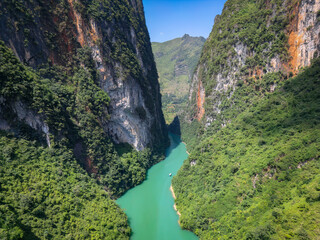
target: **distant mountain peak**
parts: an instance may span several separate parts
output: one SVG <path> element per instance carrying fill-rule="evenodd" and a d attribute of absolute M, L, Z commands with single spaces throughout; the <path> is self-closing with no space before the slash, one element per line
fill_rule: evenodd
<path fill-rule="evenodd" d="M 161 43 L 153 43 L 152 46 L 161 85 L 162 100 L 164 113 L 167 123 L 170 123 L 179 112 L 184 108 L 187 103 L 187 98 L 189 91 L 189 82 L 195 67 L 200 57 L 201 52 L 205 39 L 201 37 L 192 37 L 185 33 L 182 38 L 177 38 Z"/>
<path fill-rule="evenodd" d="M 190 35 L 188 34 L 184 34 L 182 38 L 183 39 L 191 38 L 190 37 Z"/>

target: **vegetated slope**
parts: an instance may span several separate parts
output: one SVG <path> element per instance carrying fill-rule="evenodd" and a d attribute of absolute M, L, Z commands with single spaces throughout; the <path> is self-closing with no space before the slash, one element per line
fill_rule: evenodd
<path fill-rule="evenodd" d="M 216 18 L 212 31 L 204 46 L 200 60 L 191 82 L 189 108 L 182 121 L 182 137 L 187 143 L 191 153 L 189 158 L 173 180 L 173 185 L 177 198 L 177 207 L 182 215 L 180 219 L 182 226 L 193 231 L 203 239 L 317 239 L 319 235 L 319 155 L 320 149 L 319 112 L 320 107 L 319 94 L 320 86 L 319 79 L 320 65 L 319 61 L 320 39 L 319 2 L 302 0 L 294 1 L 248 1 L 230 0 L 226 2 L 222 15 Z M 309 69 L 313 58 L 317 59 Z"/>
<path fill-rule="evenodd" d="M 45 148 L 23 139 L 17 139 L 11 136 L 7 137 L 1 134 L 0 143 L 0 239 L 28 239 L 32 240 L 43 239 L 129 239 L 130 229 L 127 224 L 127 219 L 125 215 L 102 187 L 98 185 L 95 180 L 89 177 L 72 156 L 72 152 L 66 148 L 56 149 Z"/>
<path fill-rule="evenodd" d="M 182 38 L 178 38 L 162 43 L 154 42 L 151 44 L 157 67 L 161 89 L 163 110 L 167 124 L 171 123 L 176 115 L 182 111 L 185 108 L 188 101 L 188 96 L 190 83 L 190 79 L 200 57 L 202 47 L 206 39 L 202 37 L 192 37 L 186 34 Z"/>
<path fill-rule="evenodd" d="M 277 91 L 270 93 L 240 114 L 228 125 L 204 140 L 196 147 L 173 180 L 173 186 L 177 197 L 176 204 L 182 215 L 180 219 L 182 227 L 192 230 L 203 239 L 318 239 L 320 232 L 320 123 L 320 59 L 317 59 L 312 66 L 296 77 L 290 79 L 280 85 Z M 252 86 L 243 85 L 236 90 L 243 91 Z"/>
<path fill-rule="evenodd" d="M 130 232 L 125 216 L 112 200 L 145 179 L 147 169 L 162 158 L 168 140 L 167 131 L 161 108 L 159 83 L 148 34 L 145 23 L 142 2 L 138 0 L 126 1 L 122 0 L 106 1 L 102 0 L 84 1 L 63 0 L 59 1 L 9 1 L 5 0 L 0 2 L 0 126 L 2 146 L 17 144 L 32 155 L 26 162 L 21 154 L 14 154 L 7 157 L 1 157 L 1 178 L 6 177 L 6 188 L 1 182 L 0 191 L 1 195 L 0 204 L 1 211 L 0 233 L 17 240 L 22 232 L 31 239 L 73 239 L 82 239 L 127 238 Z M 72 192 L 60 189 L 69 179 L 52 168 L 59 165 L 62 172 L 79 175 L 80 180 L 70 184 L 70 189 L 86 179 L 88 196 L 79 196 L 79 202 L 66 202 L 53 198 L 55 193 L 62 199 L 72 199 Z M 24 179 L 32 178 L 36 170 L 38 160 L 42 163 L 40 179 L 60 179 L 62 185 L 56 185 L 54 181 L 44 184 L 53 191 L 40 188 L 36 194 L 32 189 L 37 189 L 35 182 L 25 183 L 13 193 L 14 188 Z M 30 201 L 27 208 L 19 206 L 27 194 Z M 97 204 L 97 214 L 85 214 L 85 211 L 93 212 L 91 204 Z M 40 216 L 32 211 L 41 207 Z M 42 155 L 48 156 L 48 164 L 43 163 L 46 159 Z M 62 159 L 71 163 L 60 164 Z M 48 205 L 47 201 L 54 201 L 54 205 Z M 81 168 L 87 171 L 87 178 Z M 79 215 L 72 214 L 79 209 Z M 107 192 L 102 195 L 101 188 Z M 26 168 L 25 174 L 21 169 Z M 42 221 L 46 224 L 37 224 Z"/>
<path fill-rule="evenodd" d="M 237 88 L 243 84 L 253 84 L 257 95 L 263 96 L 265 92 L 274 91 L 277 87 L 277 81 L 282 81 L 297 73 L 301 67 L 308 66 L 312 58 L 319 56 L 320 44 L 320 24 L 319 17 L 320 3 L 316 1 L 297 0 L 275 1 L 260 0 L 256 1 L 250 1 L 228 0 L 225 5 L 221 16 L 217 15 L 212 31 L 203 48 L 200 60 L 191 82 L 188 110 L 183 122 L 183 131 L 186 135 L 182 137 L 188 144 L 188 148 L 192 148 L 199 140 L 203 134 L 214 131 L 227 123 L 245 108 L 236 103 L 241 101 L 238 97 L 234 97 Z M 256 100 L 244 97 L 242 106 L 249 106 Z M 270 76 L 264 77 L 266 73 Z M 233 114 L 228 110 L 232 109 Z"/>

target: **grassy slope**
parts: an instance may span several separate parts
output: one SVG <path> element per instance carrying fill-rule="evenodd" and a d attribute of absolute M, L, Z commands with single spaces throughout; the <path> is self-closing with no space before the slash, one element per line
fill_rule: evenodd
<path fill-rule="evenodd" d="M 156 42 L 152 43 L 152 47 L 156 63 L 159 76 L 159 80 L 161 85 L 161 90 L 163 105 L 163 110 L 167 123 L 170 123 L 179 111 L 186 106 L 190 77 L 200 57 L 202 47 L 205 41 L 205 39 L 201 37 L 192 37 L 185 35 L 184 37 L 175 39 L 162 43 L 158 43 Z M 185 66 L 186 70 L 177 75 L 175 70 L 177 66 Z"/>
<path fill-rule="evenodd" d="M 320 151 L 320 63 L 318 59 L 312 66 L 296 77 L 281 83 L 282 87 L 274 93 L 270 93 L 242 113 L 224 128 L 203 140 L 193 152 L 173 180 L 173 184 L 177 198 L 177 207 L 182 214 L 181 223 L 183 227 L 190 229 L 204 239 L 316 239 L 320 233 L 319 223 L 320 215 L 320 163 L 319 159 Z M 189 166 L 192 161 L 196 162 L 196 166 Z"/>

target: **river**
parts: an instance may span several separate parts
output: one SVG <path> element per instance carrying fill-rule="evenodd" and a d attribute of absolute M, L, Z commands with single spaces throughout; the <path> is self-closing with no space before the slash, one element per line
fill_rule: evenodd
<path fill-rule="evenodd" d="M 184 160 L 188 157 L 185 146 L 177 135 L 169 134 L 171 145 L 167 150 L 165 160 L 155 165 L 148 171 L 146 180 L 141 184 L 130 190 L 127 193 L 117 200 L 117 202 L 120 206 L 124 210 L 128 217 L 130 226 L 133 232 L 130 240 L 198 240 L 197 236 L 191 232 L 181 229 L 178 223 L 178 216 L 173 207 L 174 203 L 174 200 L 169 189 L 171 184 L 172 177 L 168 176 L 171 172 L 173 177 L 182 165 Z"/>

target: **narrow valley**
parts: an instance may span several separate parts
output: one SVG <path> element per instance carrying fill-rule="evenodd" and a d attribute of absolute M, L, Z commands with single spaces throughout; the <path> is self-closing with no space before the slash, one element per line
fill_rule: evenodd
<path fill-rule="evenodd" d="M 117 240 L 214 240 L 218 239 L 271 240 L 280 239 L 319 240 L 320 231 L 320 0 L 219 0 L 215 1 L 107 0 L 0 0 L 0 240 L 72 240 Z M 201 29 L 205 25 L 211 29 L 201 38 L 188 31 Z M 151 24 L 159 14 L 161 26 Z M 169 27 L 181 24 L 170 36 Z M 150 28 L 159 35 L 149 35 Z M 215 14 L 224 5 L 221 15 Z"/>

